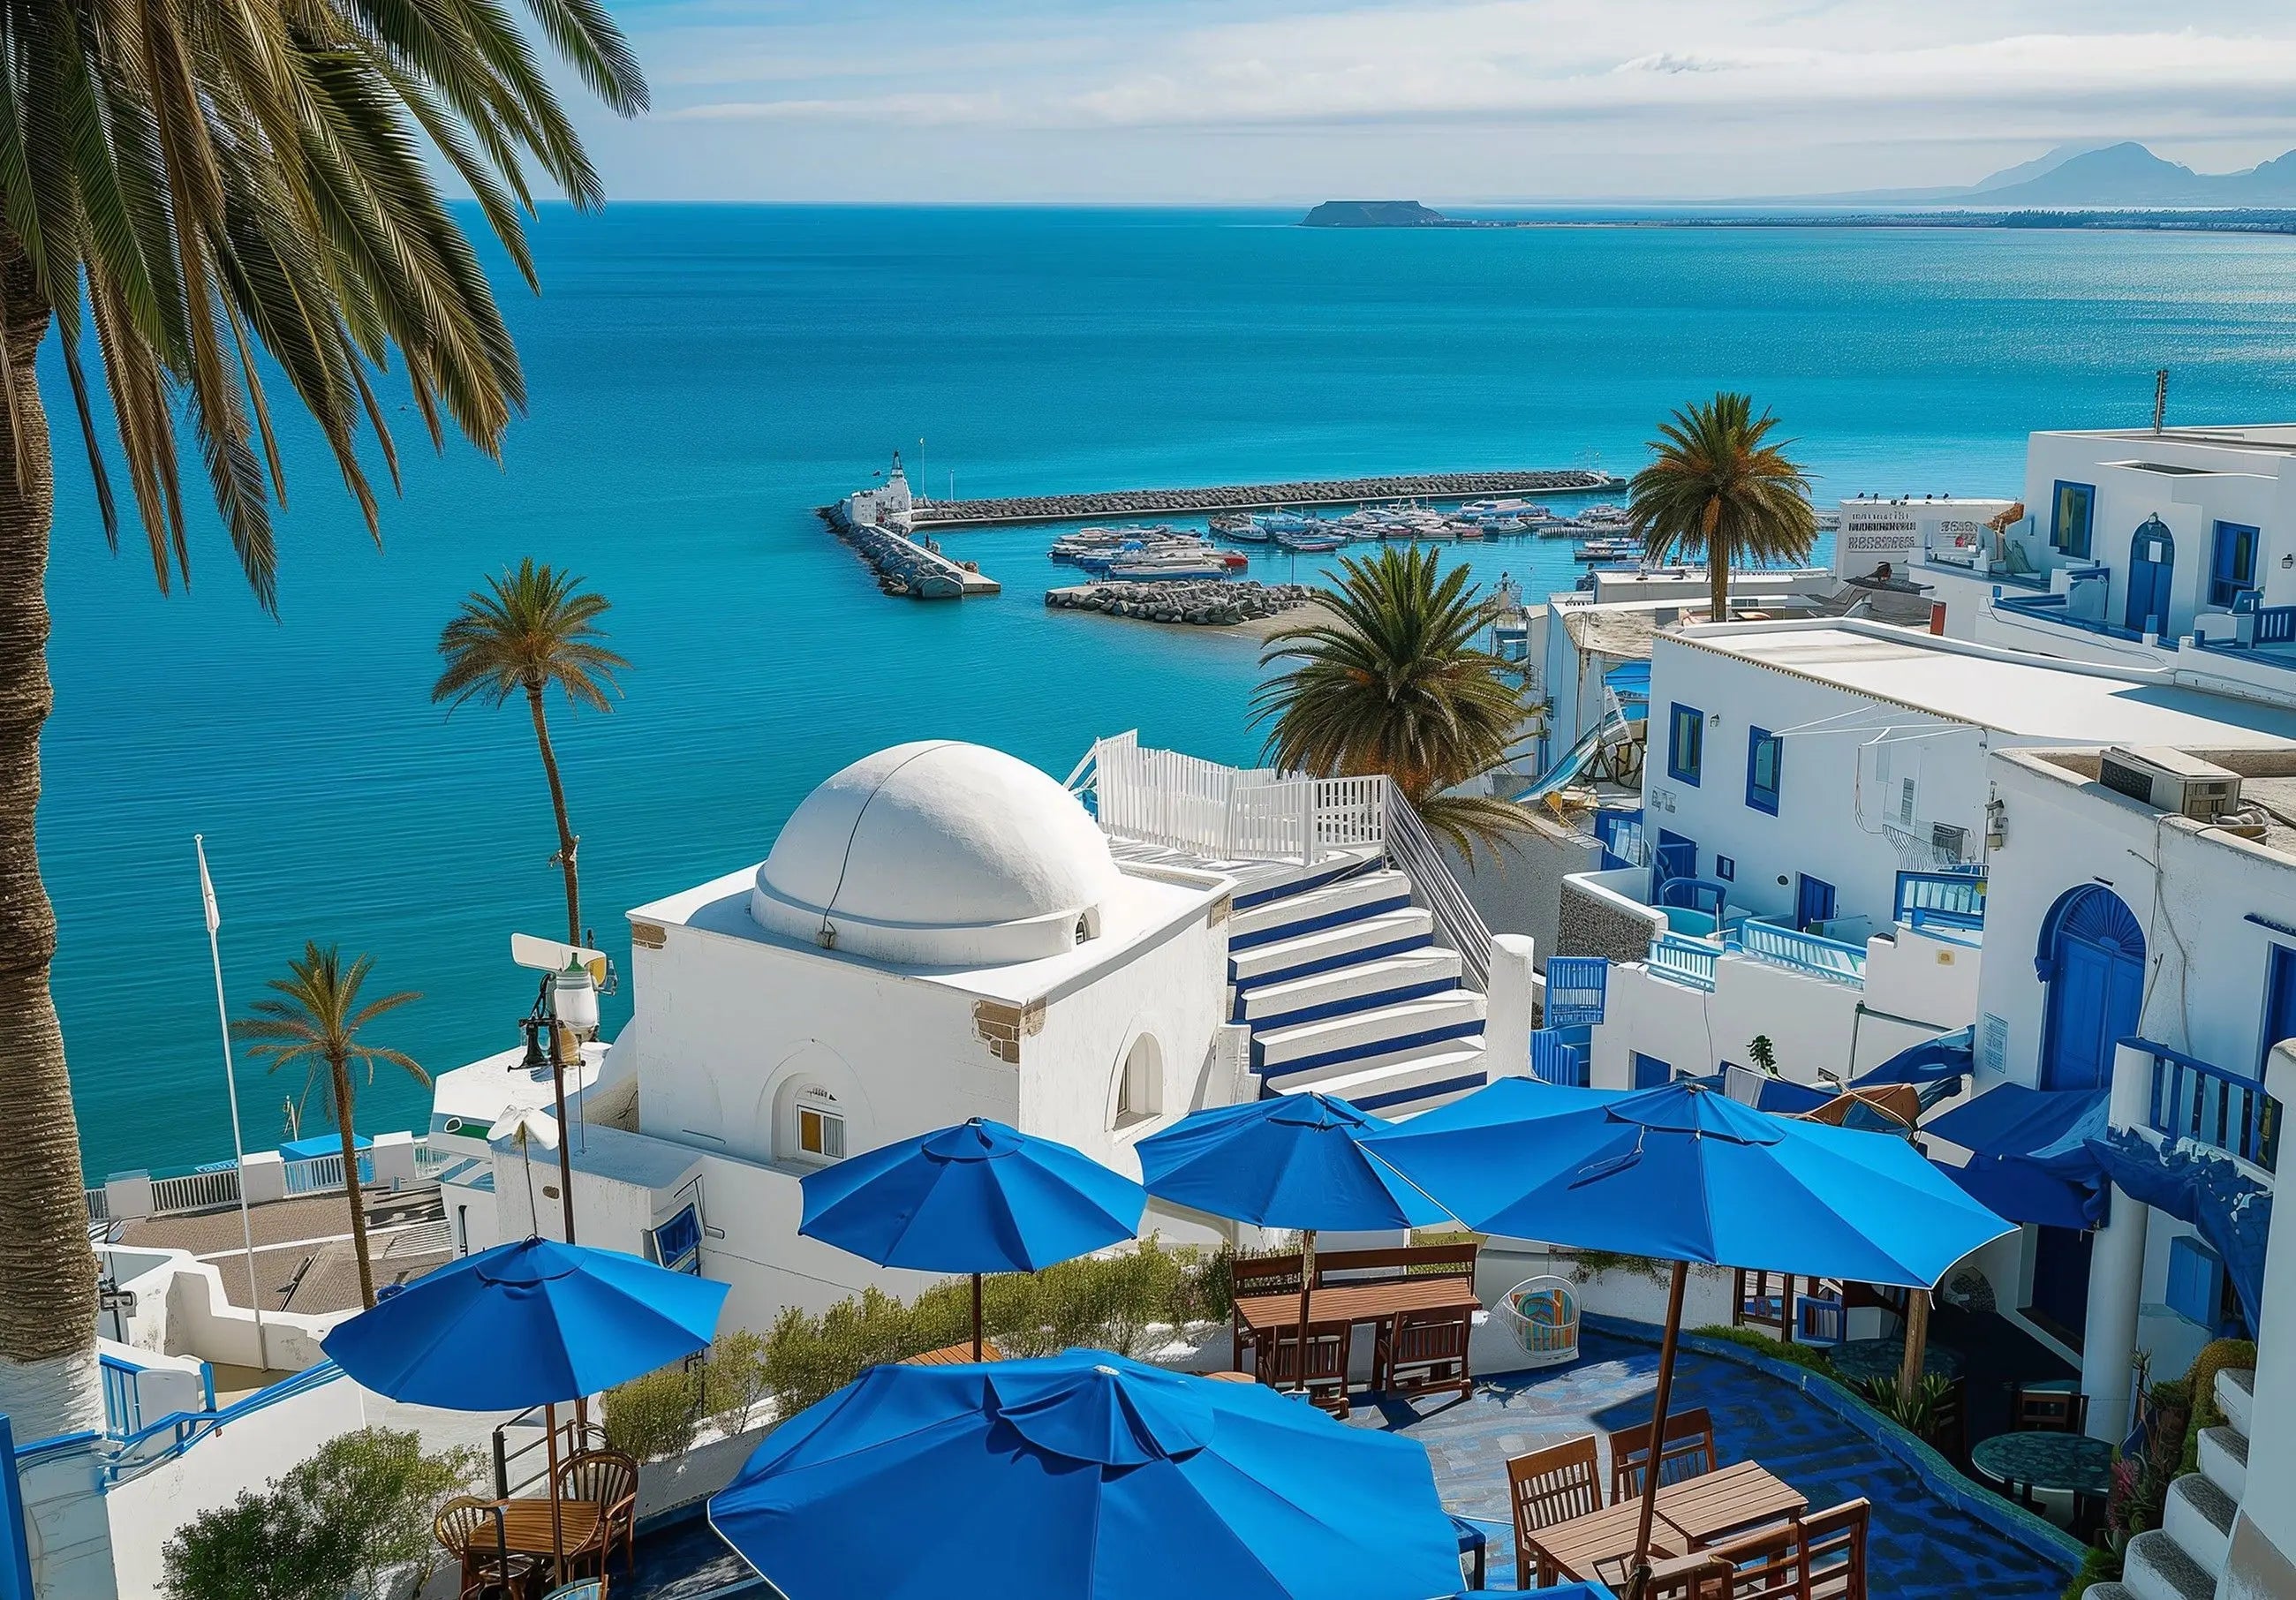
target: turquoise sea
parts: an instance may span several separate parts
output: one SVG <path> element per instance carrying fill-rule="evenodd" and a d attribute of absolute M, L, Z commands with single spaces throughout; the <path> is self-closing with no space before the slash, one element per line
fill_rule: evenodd
<path fill-rule="evenodd" d="M 2173 369 L 2172 421 L 2284 419 L 2296 410 L 2296 240 L 2146 234 L 1614 228 L 1423 233 L 1301 231 L 1290 213 L 616 206 L 599 217 L 548 210 L 535 228 L 545 295 L 502 281 L 533 398 L 497 465 L 462 448 L 434 458 L 399 412 L 408 480 L 373 548 L 307 431 L 292 430 L 279 620 L 257 611 L 210 521 L 199 530 L 193 592 L 160 598 L 140 552 L 106 554 L 78 446 L 58 414 L 59 518 L 51 580 L 56 710 L 46 743 L 44 859 L 62 927 L 56 972 L 90 1173 L 214 1160 L 230 1146 L 191 835 L 207 834 L 234 1011 L 309 937 L 374 954 L 376 985 L 424 994 L 376 1032 L 439 1070 L 512 1043 L 532 987 L 506 957 L 512 929 L 556 934 L 562 915 L 545 795 L 523 714 L 430 707 L 437 629 L 480 576 L 528 554 L 580 570 L 613 600 L 614 643 L 637 663 L 611 716 L 558 717 L 559 746 L 582 848 L 586 913 L 607 948 L 627 955 L 626 908 L 762 857 L 794 801 L 837 765 L 898 739 L 947 734 L 996 743 L 1063 775 L 1095 734 L 1125 730 L 1220 759 L 1248 758 L 1255 650 L 1244 640 L 1045 611 L 1045 531 L 951 536 L 1007 587 L 999 599 L 935 605 L 887 600 L 809 510 L 867 480 L 898 446 L 929 488 L 971 495 L 1490 466 L 1599 464 L 1626 472 L 1667 408 L 1723 386 L 1747 388 L 1782 414 L 1829 497 L 1857 492 L 2018 492 L 2026 431 L 2144 422 L 2156 366 Z M 1562 545 L 1510 541 L 1460 557 L 1559 588 L 1574 570 Z M 359 1121 L 371 1131 L 419 1123 L 427 1097 L 402 1077 L 362 1088 Z M 291 1088 L 241 1063 L 250 1144 L 274 1143 Z"/>

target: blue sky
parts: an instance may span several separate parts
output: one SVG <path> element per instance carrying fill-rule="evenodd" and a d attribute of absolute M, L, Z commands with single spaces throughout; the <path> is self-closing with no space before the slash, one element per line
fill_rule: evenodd
<path fill-rule="evenodd" d="M 2233 170 L 2296 147 L 2296 7 L 2073 0 L 1423 0 L 1345 4 L 1298 0 L 625 0 L 614 7 L 647 64 L 657 109 L 636 125 L 590 113 L 584 123 L 613 194 L 627 198 L 1284 202 L 1341 194 L 1409 196 L 1447 201 L 1775 194 L 1970 181 L 2061 143 L 2132 136 L 2204 170 Z"/>

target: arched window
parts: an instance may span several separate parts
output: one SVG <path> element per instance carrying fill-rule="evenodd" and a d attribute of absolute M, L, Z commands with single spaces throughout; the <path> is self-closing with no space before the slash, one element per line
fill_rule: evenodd
<path fill-rule="evenodd" d="M 846 1120 L 834 1097 L 817 1086 L 800 1087 L 792 1098 L 792 1128 L 791 1153 L 797 1161 L 826 1163 L 842 1160 L 846 1153 Z"/>
<path fill-rule="evenodd" d="M 1119 1071 L 1114 1126 L 1119 1128 L 1160 1116 L 1163 1110 L 1163 1068 L 1160 1047 L 1152 1035 L 1142 1034 L 1129 1047 Z"/>

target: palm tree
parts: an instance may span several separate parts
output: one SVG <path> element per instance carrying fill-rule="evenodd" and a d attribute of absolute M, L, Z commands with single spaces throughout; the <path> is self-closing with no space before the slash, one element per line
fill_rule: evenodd
<path fill-rule="evenodd" d="M 40 733 L 51 704 L 44 581 L 54 499 L 51 442 L 36 357 L 52 324 L 105 533 L 117 545 L 119 514 L 105 455 L 116 445 L 157 583 L 190 580 L 182 417 L 240 569 L 266 611 L 277 604 L 272 502 L 285 499 L 271 395 L 288 390 L 314 420 L 373 533 L 377 501 L 360 456 L 362 423 L 395 484 L 397 460 L 371 377 L 389 363 L 436 446 L 450 423 L 490 455 L 525 394 L 518 360 L 476 253 L 444 202 L 425 149 L 455 171 L 529 285 L 537 280 L 520 221 L 538 173 L 585 209 L 603 202 L 601 185 L 536 53 L 537 38 L 616 112 L 636 114 L 648 96 L 637 63 L 599 0 L 460 0 L 443 6 L 359 0 L 121 7 L 97 0 L 7 0 L 0 11 L 0 1408 L 32 1440 L 93 1425 L 101 1404 L 94 1352 L 95 1263 L 87 1241 L 70 1078 L 48 978 L 56 926 L 37 857 Z"/>
<path fill-rule="evenodd" d="M 1785 452 L 1793 441 L 1768 439 L 1777 420 L 1767 409 L 1756 418 L 1747 395 L 1721 391 L 1710 401 L 1678 409 L 1648 447 L 1655 458 L 1631 480 L 1629 521 L 1652 560 L 1703 554 L 1709 566 L 1711 619 L 1726 621 L 1731 566 L 1807 560 L 1816 532 L 1816 519 L 1804 472 Z"/>
<path fill-rule="evenodd" d="M 457 706 L 473 698 L 497 709 L 521 690 L 527 698 L 561 842 L 556 858 L 564 878 L 569 944 L 583 944 L 577 865 L 578 837 L 572 831 L 545 716 L 545 690 L 554 683 L 573 705 L 609 710 L 608 691 L 619 692 L 612 675 L 630 663 L 597 642 L 607 636 L 594 623 L 611 606 L 602 595 L 582 590 L 583 578 L 537 565 L 529 557 L 513 571 L 486 580 L 486 589 L 470 594 L 442 632 L 437 649 L 447 663 L 432 688 L 432 701 Z"/>
<path fill-rule="evenodd" d="M 270 1071 L 299 1064 L 307 1072 L 305 1098 L 315 1083 L 323 1085 L 337 1124 L 363 1306 L 373 1308 L 375 1297 L 356 1153 L 354 1064 L 365 1065 L 371 1084 L 377 1063 L 400 1067 L 422 1086 L 430 1083 L 429 1074 L 405 1053 L 363 1040 L 361 1031 L 381 1015 L 422 998 L 418 993 L 400 991 L 361 1004 L 361 990 L 373 964 L 370 956 L 358 955 L 346 969 L 337 947 L 308 942 L 301 958 L 290 960 L 288 975 L 267 985 L 280 997 L 258 999 L 249 1008 L 253 1014 L 232 1022 L 234 1035 L 247 1042 L 250 1056 L 268 1059 Z"/>
<path fill-rule="evenodd" d="M 1469 570 L 1460 565 L 1445 571 L 1432 552 L 1389 546 L 1373 559 L 1344 558 L 1341 586 L 1321 596 L 1328 619 L 1281 630 L 1271 636 L 1261 665 L 1289 660 L 1299 665 L 1263 684 L 1255 696 L 1256 720 L 1275 719 L 1265 746 L 1269 760 L 1287 770 L 1327 776 L 1385 774 L 1431 829 L 1471 857 L 1478 843 L 1496 850 L 1526 820 L 1519 807 L 1496 798 L 1450 792 L 1501 764 L 1523 718 L 1521 700 L 1502 677 L 1503 661 L 1473 644 L 1490 611 L 1469 587 Z"/>

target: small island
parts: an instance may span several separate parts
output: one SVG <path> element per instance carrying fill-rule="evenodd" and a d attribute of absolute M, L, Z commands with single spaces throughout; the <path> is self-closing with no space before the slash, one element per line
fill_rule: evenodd
<path fill-rule="evenodd" d="M 1415 201 L 1401 200 L 1374 201 L 1356 200 L 1332 200 L 1317 204 L 1305 217 L 1300 226 L 1314 227 L 1374 227 L 1378 228 L 1453 226 L 1449 218 Z"/>

